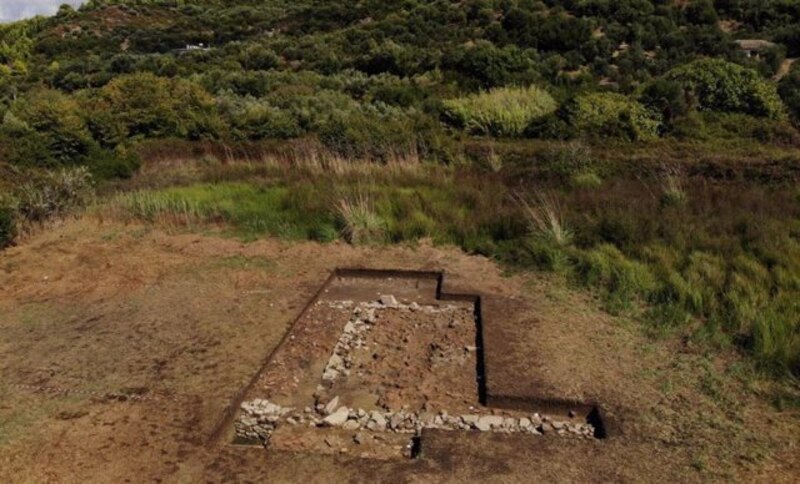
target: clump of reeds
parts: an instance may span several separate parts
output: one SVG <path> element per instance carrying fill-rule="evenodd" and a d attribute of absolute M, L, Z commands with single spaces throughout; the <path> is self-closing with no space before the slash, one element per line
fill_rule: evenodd
<path fill-rule="evenodd" d="M 350 244 L 365 244 L 382 242 L 386 240 L 386 223 L 377 213 L 369 195 L 363 193 L 341 198 L 338 202 L 337 211 L 341 224 L 342 237 Z"/>

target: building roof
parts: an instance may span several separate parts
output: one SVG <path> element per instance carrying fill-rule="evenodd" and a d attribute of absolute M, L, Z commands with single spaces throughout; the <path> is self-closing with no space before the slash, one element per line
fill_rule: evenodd
<path fill-rule="evenodd" d="M 741 49 L 745 50 L 754 51 L 759 51 L 769 49 L 774 47 L 778 44 L 765 40 L 761 39 L 742 39 L 734 41 Z"/>

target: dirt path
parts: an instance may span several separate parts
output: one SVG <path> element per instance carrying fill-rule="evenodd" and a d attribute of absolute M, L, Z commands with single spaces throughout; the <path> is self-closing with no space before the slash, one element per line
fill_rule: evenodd
<path fill-rule="evenodd" d="M 774 76 L 773 78 L 775 81 L 779 81 L 789 74 L 794 64 L 798 59 L 796 58 L 788 58 L 790 59 L 785 59 Z"/>

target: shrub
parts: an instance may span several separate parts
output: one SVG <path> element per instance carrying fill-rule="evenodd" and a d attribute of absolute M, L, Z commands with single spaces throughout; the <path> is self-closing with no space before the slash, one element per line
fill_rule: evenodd
<path fill-rule="evenodd" d="M 779 85 L 779 93 L 782 99 L 787 106 L 790 114 L 795 124 L 800 125 L 800 68 L 795 67 L 789 74 L 782 79 Z"/>
<path fill-rule="evenodd" d="M 481 88 L 490 88 L 517 83 L 531 77 L 531 71 L 534 65 L 528 51 L 521 49 L 515 45 L 507 45 L 503 47 L 497 47 L 492 42 L 485 40 L 480 40 L 471 45 L 458 48 L 445 57 L 443 61 L 444 66 L 457 72 L 472 82 L 468 84 L 476 85 Z"/>
<path fill-rule="evenodd" d="M 784 297 L 781 299 L 773 302 L 755 317 L 753 332 L 753 352 L 758 362 L 765 368 L 777 374 L 800 374 L 800 308 L 796 297 Z"/>
<path fill-rule="evenodd" d="M 358 109 L 353 111 L 335 112 L 319 126 L 319 136 L 324 145 L 336 153 L 344 157 L 363 158 L 379 161 L 387 161 L 393 158 L 409 156 L 419 152 L 420 142 L 416 128 L 416 120 L 400 110 L 390 109 L 386 112 L 367 109 Z"/>
<path fill-rule="evenodd" d="M 675 118 L 686 114 L 687 108 L 685 97 L 682 87 L 678 82 L 665 79 L 656 79 L 645 87 L 639 99 L 644 105 L 660 113 L 666 123 L 670 123 Z"/>
<path fill-rule="evenodd" d="M 727 273 L 725 261 L 720 256 L 700 251 L 689 254 L 688 263 L 683 271 L 683 276 L 689 289 L 685 294 L 684 303 L 687 309 L 695 313 L 708 318 L 718 313 L 720 309 L 720 298 L 724 291 L 727 278 Z"/>
<path fill-rule="evenodd" d="M 531 234 L 536 238 L 544 239 L 560 246 L 567 246 L 572 240 L 572 233 L 567 229 L 563 220 L 561 207 L 557 199 L 551 194 L 539 194 L 536 198 L 534 202 L 529 202 L 520 196 L 515 197 L 523 212 L 529 225 Z"/>
<path fill-rule="evenodd" d="M 337 207 L 342 229 L 342 235 L 345 240 L 352 244 L 378 243 L 386 241 L 386 221 L 376 213 L 371 197 L 362 194 L 353 197 L 341 199 Z"/>
<path fill-rule="evenodd" d="M 575 256 L 577 260 L 576 271 L 578 278 L 583 284 L 601 289 L 607 309 L 611 312 L 616 312 L 629 308 L 636 298 L 646 298 L 656 286 L 656 282 L 652 273 L 646 265 L 629 259 L 613 245 L 603 244 L 591 250 L 578 252 Z"/>
<path fill-rule="evenodd" d="M 561 110 L 533 121 L 526 129 L 525 136 L 531 138 L 535 138 L 561 140 L 566 140 L 578 137 L 580 134 L 569 122 L 565 117 L 566 113 L 564 109 Z"/>
<path fill-rule="evenodd" d="M 501 88 L 462 98 L 444 101 L 446 120 L 452 124 L 465 130 L 470 134 L 515 137 L 522 135 L 530 123 L 555 111 L 558 106 L 550 94 L 538 87 L 531 86 L 527 88 Z"/>
<path fill-rule="evenodd" d="M 731 263 L 723 297 L 721 310 L 718 316 L 720 324 L 733 335 L 741 337 L 753 334 L 757 319 L 761 317 L 763 311 L 770 303 L 770 290 L 771 284 L 769 271 L 756 259 L 745 256 L 738 256 Z"/>
<path fill-rule="evenodd" d="M 540 163 L 543 172 L 561 177 L 568 178 L 578 175 L 586 174 L 591 172 L 593 163 L 591 148 L 585 143 L 579 140 L 552 146 L 544 150 L 540 156 Z"/>
<path fill-rule="evenodd" d="M 82 117 L 78 103 L 68 96 L 58 91 L 49 89 L 37 89 L 18 99 L 6 114 L 0 127 L 0 137 L 4 138 L 9 159 L 15 163 L 43 166 L 55 166 L 75 163 L 85 156 L 94 144 L 93 140 Z"/>
<path fill-rule="evenodd" d="M 141 161 L 135 152 L 126 150 L 120 148 L 114 151 L 95 148 L 89 153 L 86 161 L 86 165 L 94 178 L 98 180 L 119 179 L 126 179 L 131 177 L 139 168 Z"/>
<path fill-rule="evenodd" d="M 661 195 L 660 202 L 663 207 L 672 206 L 678 206 L 686 204 L 688 200 L 688 196 L 683 186 L 683 181 L 681 173 L 676 167 L 668 166 L 664 166 L 660 175 Z"/>
<path fill-rule="evenodd" d="M 16 235 L 16 230 L 15 211 L 11 206 L 10 202 L 0 199 L 0 249 L 4 248 L 11 245 Z"/>
<path fill-rule="evenodd" d="M 528 247 L 533 264 L 540 269 L 551 271 L 562 274 L 568 273 L 570 268 L 570 260 L 569 255 L 564 247 L 550 240 L 534 235 L 528 242 Z"/>
<path fill-rule="evenodd" d="M 660 117 L 638 102 L 620 94 L 612 93 L 590 93 L 577 96 L 565 107 L 566 117 L 570 125 L 578 131 L 588 136 L 604 136 L 619 137 L 631 140 L 644 140 L 656 138 L 661 124 Z"/>
<path fill-rule="evenodd" d="M 703 115 L 706 133 L 716 138 L 739 139 L 748 139 L 757 140 L 764 143 L 771 143 L 791 146 L 800 144 L 800 134 L 789 121 L 755 117 L 750 115 L 735 113 L 704 112 Z"/>
<path fill-rule="evenodd" d="M 575 174 L 571 177 L 571 181 L 574 186 L 581 188 L 597 188 L 603 185 L 603 179 L 594 172 L 583 172 Z"/>
<path fill-rule="evenodd" d="M 668 72 L 663 78 L 679 83 L 682 87 L 686 97 L 692 100 L 700 109 L 743 113 L 783 120 L 786 116 L 786 109 L 778 93 L 774 84 L 762 78 L 756 71 L 719 59 L 706 58 L 678 67 Z"/>
<path fill-rule="evenodd" d="M 278 108 L 265 99 L 258 99 L 251 96 L 242 97 L 226 94 L 218 99 L 220 111 L 230 127 L 233 137 L 239 139 L 255 139 L 274 138 L 285 139 L 299 136 L 304 133 L 297 120 L 289 111 Z"/>
<path fill-rule="evenodd" d="M 219 120 L 216 116 L 215 99 L 199 85 L 187 80 L 163 78 L 149 73 L 137 73 L 118 76 L 100 90 L 100 101 L 96 109 L 111 111 L 117 123 L 124 127 L 127 136 L 159 137 L 177 136 L 194 139 L 216 135 L 219 128 Z"/>
<path fill-rule="evenodd" d="M 58 170 L 46 172 L 45 174 L 23 184 L 16 190 L 16 197 L 18 201 L 18 210 L 21 216 L 30 221 L 42 221 L 48 218 L 61 215 L 72 209 L 85 206 L 93 196 L 92 177 L 87 167 L 77 167 L 75 168 L 63 168 Z"/>

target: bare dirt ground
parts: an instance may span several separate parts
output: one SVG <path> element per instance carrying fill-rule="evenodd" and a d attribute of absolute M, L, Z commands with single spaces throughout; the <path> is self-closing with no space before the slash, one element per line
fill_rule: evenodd
<path fill-rule="evenodd" d="M 240 481 L 244 482 L 505 481 L 687 481 L 720 480 L 796 482 L 800 471 L 800 417 L 792 410 L 779 411 L 768 400 L 781 387 L 751 375 L 735 354 L 714 358 L 689 341 L 667 337 L 655 340 L 643 335 L 638 324 L 602 313 L 591 299 L 564 288 L 564 283 L 537 275 L 508 275 L 487 259 L 424 244 L 417 247 L 355 248 L 340 244 L 293 243 L 265 240 L 247 244 L 210 234 L 172 234 L 154 228 L 106 224 L 83 218 L 52 228 L 0 254 L 0 482 L 131 482 Z M 209 438 L 233 396 L 245 386 L 331 271 L 336 266 L 446 270 L 453 284 L 494 296 L 484 311 L 502 315 L 486 325 L 487 361 L 504 372 L 487 375 L 496 395 L 601 401 L 617 424 L 617 432 L 606 440 L 528 439 L 523 446 L 510 435 L 432 432 L 420 459 L 378 461 L 353 457 L 271 451 L 230 445 L 226 439 L 209 445 Z"/>

